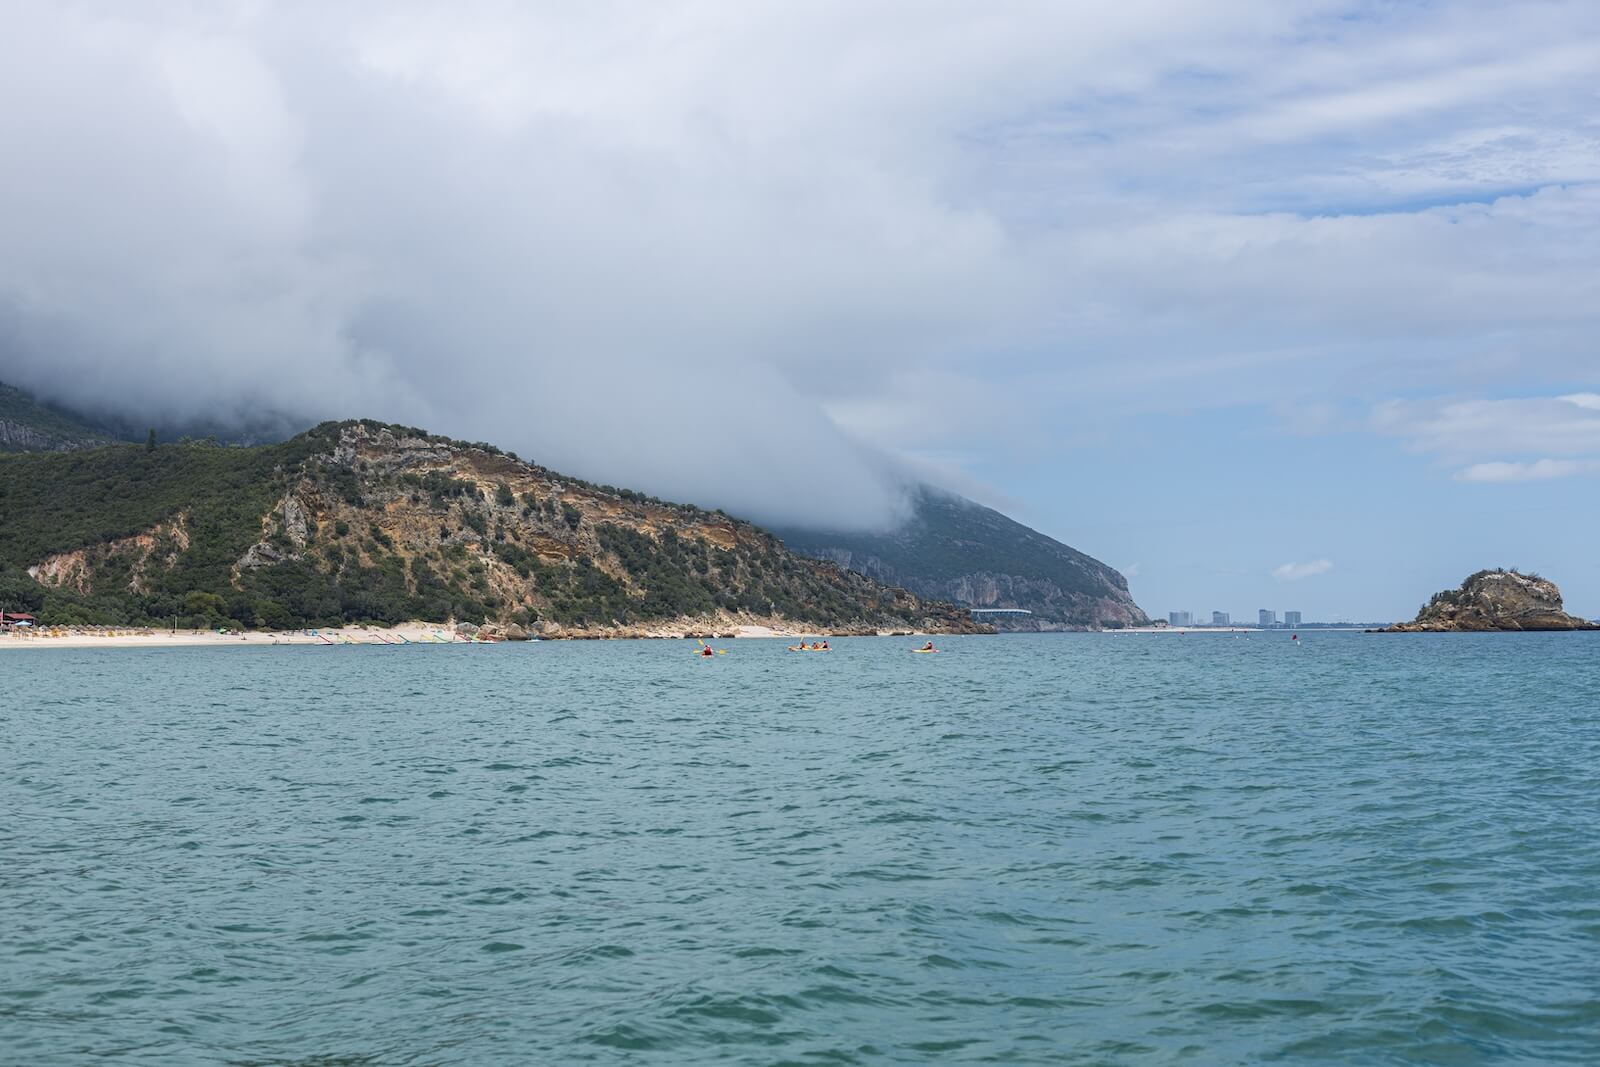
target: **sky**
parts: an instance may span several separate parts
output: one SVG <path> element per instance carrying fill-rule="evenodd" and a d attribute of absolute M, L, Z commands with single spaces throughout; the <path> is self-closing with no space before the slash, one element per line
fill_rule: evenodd
<path fill-rule="evenodd" d="M 939 3 L 428 3 L 104 2 L 0 0 L 0 377 L 73 407 L 156 423 L 379 417 L 502 445 L 559 470 L 780 523 L 885 528 L 904 516 L 904 484 L 926 479 L 988 503 L 1121 569 L 1148 612 L 1301 610 L 1307 619 L 1391 620 L 1480 566 L 1515 565 L 1555 579 L 1573 611 L 1600 617 L 1600 243 L 1600 6 L 1590 2 L 1325 2 L 1290 0 Z"/>

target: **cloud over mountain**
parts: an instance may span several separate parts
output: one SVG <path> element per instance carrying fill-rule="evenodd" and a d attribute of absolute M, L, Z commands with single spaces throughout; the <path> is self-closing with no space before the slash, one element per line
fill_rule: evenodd
<path fill-rule="evenodd" d="M 784 522 L 879 525 L 893 520 L 904 473 L 947 455 L 1066 453 L 1139 417 L 1198 407 L 1469 393 L 1499 404 L 1512 382 L 1560 388 L 1591 370 L 1600 298 L 1600 149 L 1590 114 L 1600 63 L 1600 9 L 1585 3 L 1386 8 L 1311 0 L 1194 5 L 1137 0 L 1111 8 L 1023 2 L 995 7 L 820 3 L 789 10 L 681 3 L 540 8 L 497 2 L 109 6 L 17 0 L 0 41 L 0 231 L 0 376 L 72 404 L 144 418 L 315 418 L 367 414 L 502 443 L 564 470 Z M 1442 430 L 1433 411 L 1402 435 L 1429 450 Z"/>

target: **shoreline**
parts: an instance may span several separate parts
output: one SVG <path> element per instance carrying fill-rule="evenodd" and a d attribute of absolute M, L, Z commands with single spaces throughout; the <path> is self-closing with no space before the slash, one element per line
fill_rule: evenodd
<path fill-rule="evenodd" d="M 522 643 L 530 641 L 605 640 L 768 639 L 863 637 L 908 637 L 949 636 L 916 630 L 888 630 L 843 634 L 821 630 L 748 624 L 716 630 L 685 624 L 668 624 L 656 629 L 616 631 L 574 631 L 535 635 L 515 641 L 491 632 L 478 640 L 445 625 L 416 622 L 390 627 L 347 626 L 298 630 L 256 630 L 223 632 L 210 630 L 172 630 L 144 627 L 42 627 L 35 631 L 20 630 L 0 634 L 0 648 L 164 648 L 187 647 L 227 648 L 290 645 L 303 646 Z"/>
<path fill-rule="evenodd" d="M 1297 634 L 1308 634 L 1332 632 L 1372 632 L 1369 627 L 1353 626 L 1322 626 L 1294 628 L 1278 627 L 1271 629 L 1263 629 L 1259 627 L 1224 627 L 1220 626 L 1192 627 L 1130 627 L 1119 629 L 1102 629 L 1096 632 L 1108 634 L 1199 634 L 1270 635 L 1282 633 Z"/>
<path fill-rule="evenodd" d="M 444 625 L 406 624 L 395 627 L 346 627 L 299 630 L 259 630 L 227 632 L 183 629 L 175 630 L 140 627 L 45 627 L 34 633 L 13 632 L 0 635 L 0 648 L 108 648 L 227 647 L 277 645 L 344 645 L 463 644 L 474 643 L 470 637 L 456 634 Z"/>
<path fill-rule="evenodd" d="M 1205 627 L 1146 626 L 1142 627 L 1126 627 L 1118 629 L 1103 628 L 1096 632 L 1111 634 L 1168 634 L 1172 633 L 1183 634 L 1187 633 L 1242 634 L 1268 632 L 1252 627 Z"/>

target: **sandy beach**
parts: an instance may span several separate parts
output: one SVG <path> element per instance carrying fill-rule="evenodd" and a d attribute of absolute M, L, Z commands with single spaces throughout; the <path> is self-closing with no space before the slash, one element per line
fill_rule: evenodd
<path fill-rule="evenodd" d="M 433 626 L 419 623 L 390 627 L 346 627 L 312 630 L 223 632 L 207 630 L 164 629 L 127 627 L 43 627 L 35 631 L 22 629 L 0 634 L 0 649 L 11 648 L 213 647 L 237 647 L 266 645 L 433 644 L 471 643 L 469 638 L 455 634 L 443 625 Z"/>
<path fill-rule="evenodd" d="M 464 644 L 502 641 L 502 637 L 488 637 L 477 642 L 463 634 L 456 634 L 449 625 L 416 622 L 393 627 L 366 627 L 352 626 L 306 630 L 252 631 L 221 631 L 130 627 L 71 627 L 9 628 L 0 634 L 0 649 L 41 648 L 76 648 L 243 647 L 267 645 L 343 645 Z M 762 625 L 740 625 L 716 634 L 718 639 L 739 638 L 757 639 L 838 636 L 827 631 Z M 690 637 L 703 630 L 690 624 L 669 624 L 658 629 L 642 631 L 555 634 L 545 639 L 626 637 L 670 639 Z M 877 634 L 853 636 L 923 636 L 920 632 L 882 631 Z"/>

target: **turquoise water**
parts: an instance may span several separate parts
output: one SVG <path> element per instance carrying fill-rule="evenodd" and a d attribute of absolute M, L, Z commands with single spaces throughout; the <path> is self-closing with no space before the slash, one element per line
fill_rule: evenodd
<path fill-rule="evenodd" d="M 1313 632 L 1299 649 L 1282 637 L 1075 635 L 949 639 L 941 656 L 908 656 L 909 640 L 841 640 L 829 656 L 788 654 L 779 641 L 728 642 L 732 655 L 701 663 L 683 642 L 7 652 L 0 667 L 0 1063 L 302 1064 L 1513 1063 L 1600 1063 L 1600 634 L 1383 636 Z"/>

